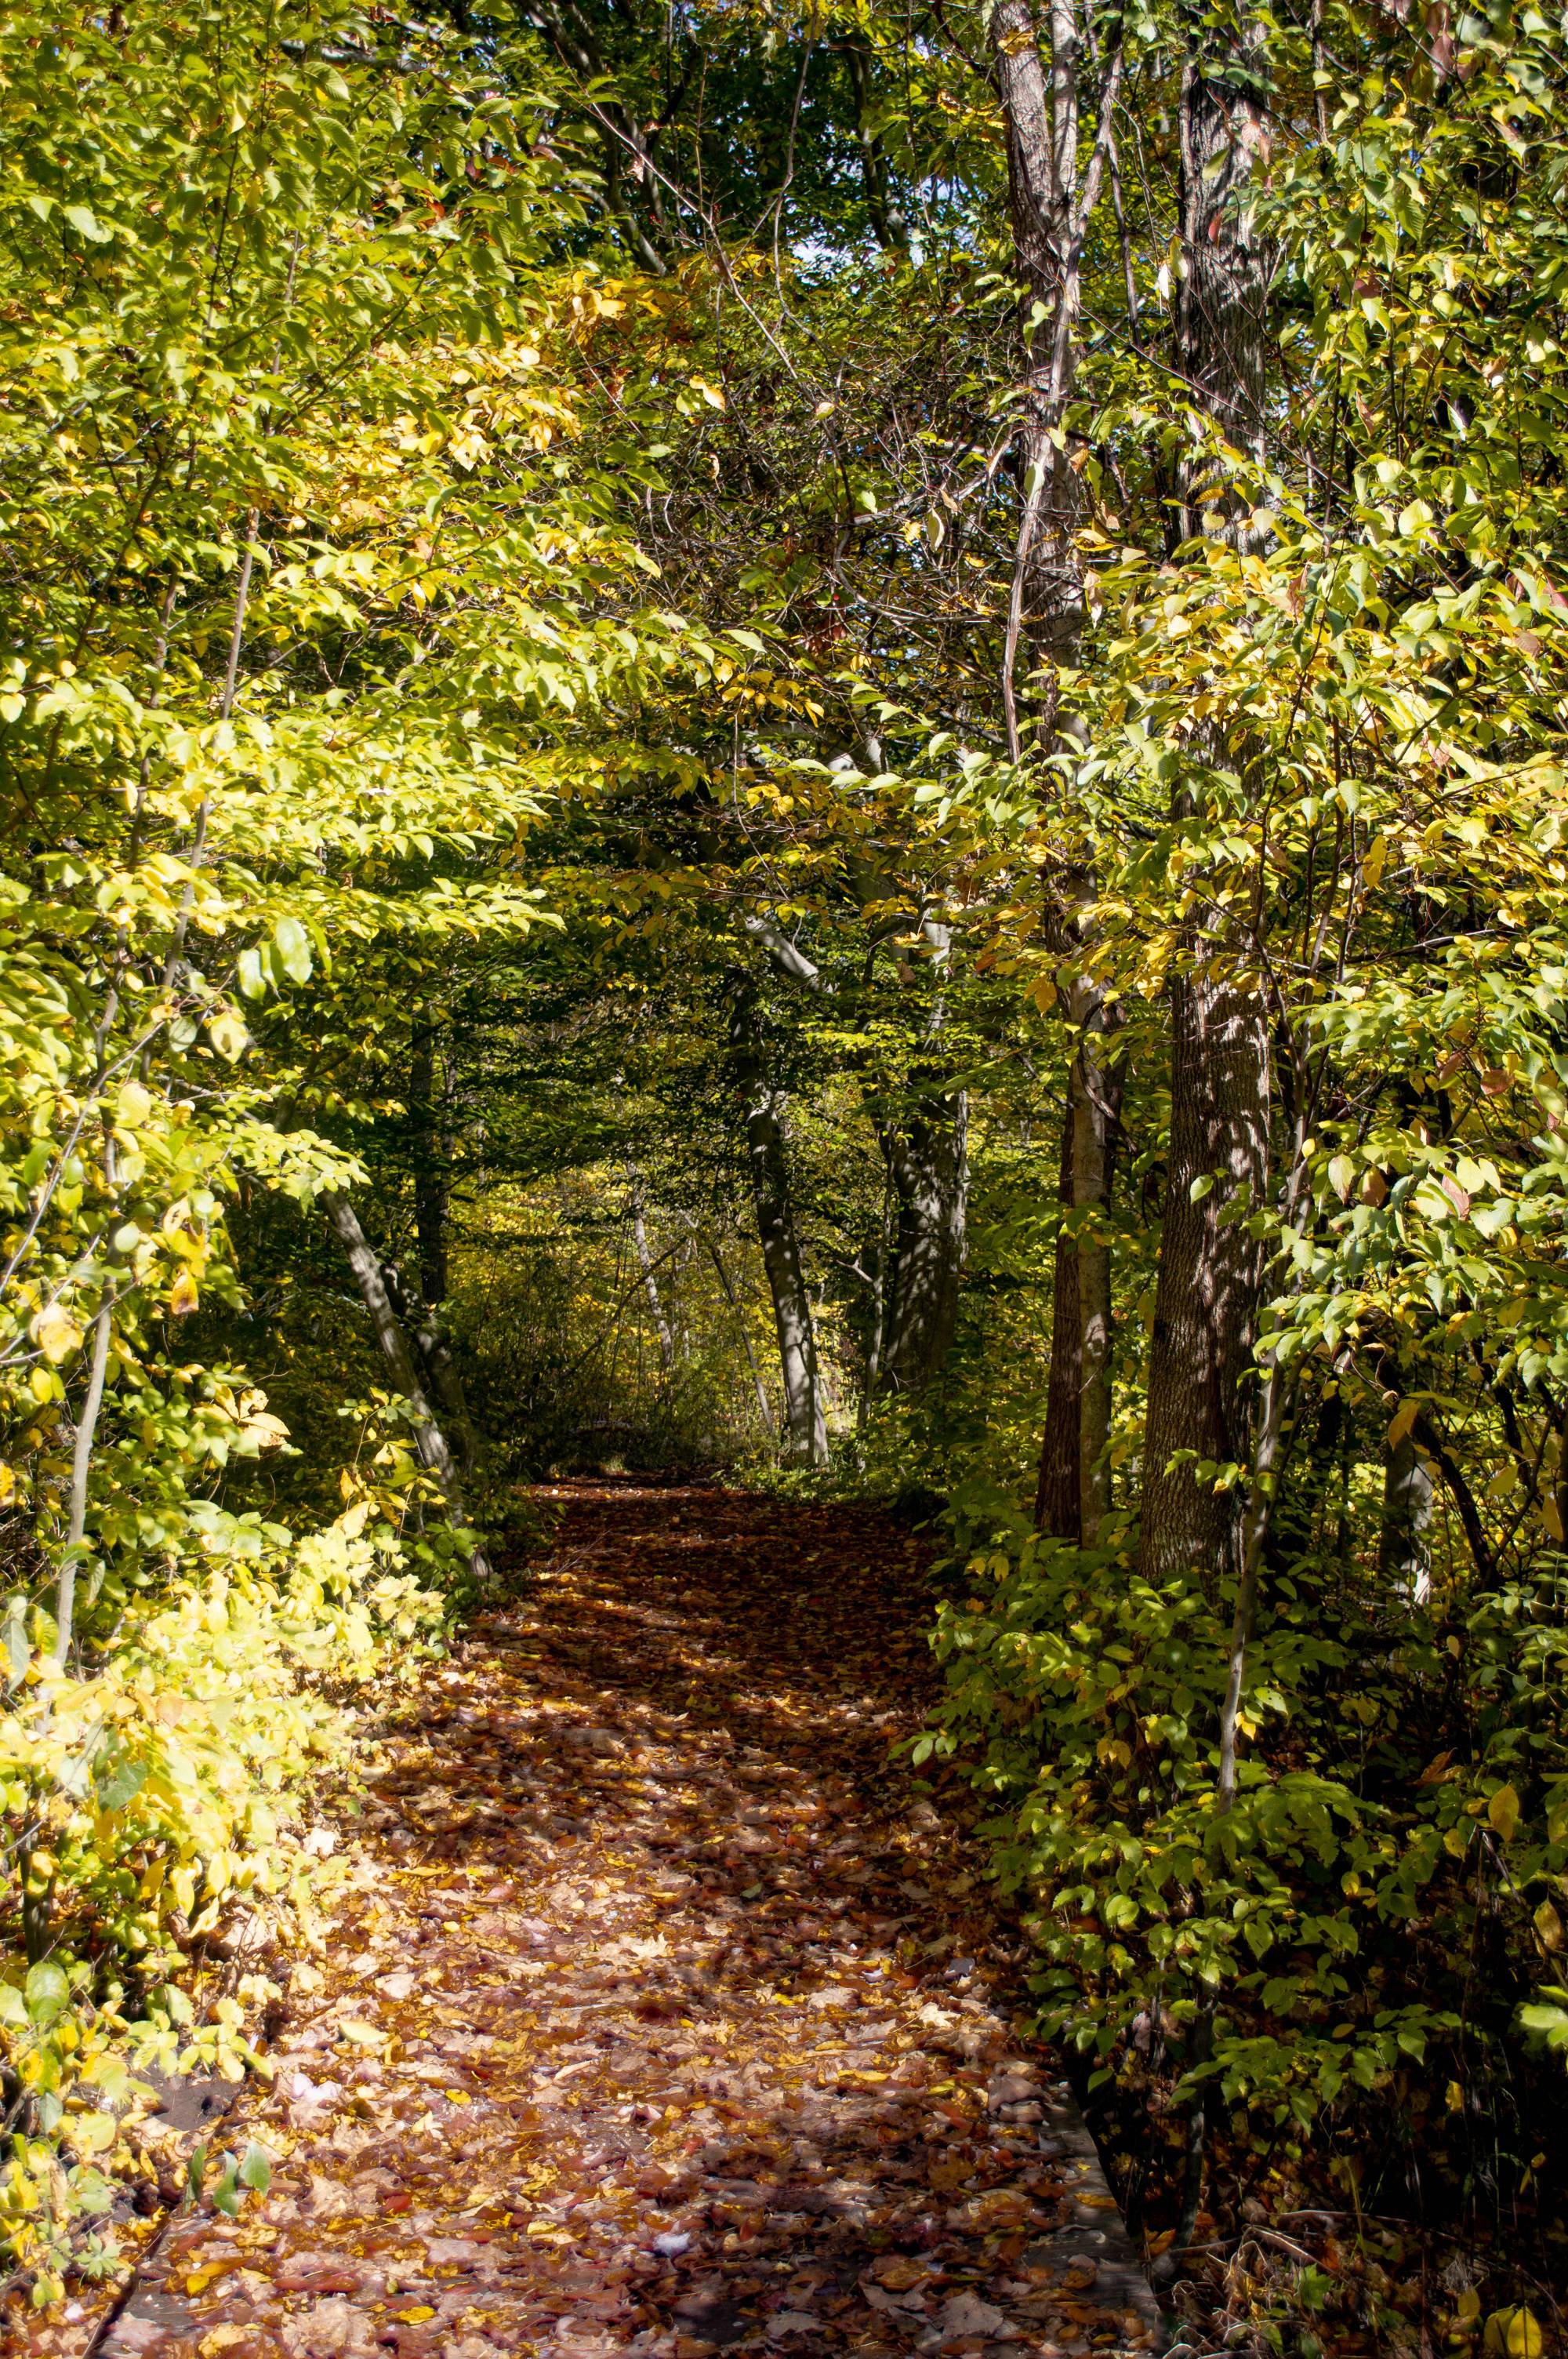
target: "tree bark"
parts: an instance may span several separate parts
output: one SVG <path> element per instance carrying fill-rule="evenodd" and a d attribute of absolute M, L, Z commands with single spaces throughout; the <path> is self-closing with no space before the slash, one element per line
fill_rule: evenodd
<path fill-rule="evenodd" d="M 1034 315 L 1028 329 L 1028 397 L 1017 450 L 1024 497 L 1003 666 L 1003 700 L 1010 749 L 1015 760 L 1022 755 L 1013 678 L 1019 647 L 1026 644 L 1033 663 L 1072 664 L 1085 617 L 1081 567 L 1073 538 L 1081 505 L 1079 482 L 1057 437 L 1077 369 L 1078 275 L 1071 256 L 1073 216 L 1077 200 L 1077 31 L 1072 0 L 1052 0 L 1048 12 L 1051 54 L 1049 88 L 1031 0 L 998 0 L 989 20 L 994 68 L 1006 130 L 1012 246 Z M 1054 683 L 1045 724 L 1047 752 L 1055 722 Z"/>
<path fill-rule="evenodd" d="M 466 1473 L 471 1473 L 477 1462 L 478 1443 L 468 1409 L 462 1379 L 434 1309 L 421 1301 L 409 1299 L 397 1266 L 384 1260 L 379 1265 L 392 1310 L 414 1346 L 416 1364 L 425 1377 L 428 1392 L 445 1415 Z"/>
<path fill-rule="evenodd" d="M 882 1380 L 893 1391 L 914 1394 L 931 1385 L 946 1360 L 956 1335 L 967 1228 L 968 1154 L 966 1094 L 959 1091 L 924 1097 L 906 1119 L 889 1121 L 881 1128 L 882 1148 L 896 1202 L 892 1267 L 881 1369 Z"/>
<path fill-rule="evenodd" d="M 738 1000 L 731 1029 L 733 1059 L 742 1095 L 749 1172 L 762 1257 L 773 1306 L 784 1396 L 785 1454 L 790 1464 L 824 1468 L 829 1461 L 820 1387 L 814 1322 L 795 1223 L 784 1118 L 785 1100 L 768 1077 L 759 1038 L 755 987 L 747 984 Z"/>
<path fill-rule="evenodd" d="M 1249 1364 L 1261 1269 L 1260 1249 L 1239 1212 L 1261 1200 L 1269 1169 L 1269 1064 L 1260 1004 L 1246 987 L 1197 967 L 1172 987 L 1171 1130 L 1166 1203 L 1150 1351 L 1142 1482 L 1141 1571 L 1154 1582 L 1196 1567 L 1209 1582 L 1237 1571 L 1241 1484 L 1217 1493 L 1212 1477 L 1195 1481 L 1189 1465 L 1171 1466 L 1174 1453 L 1187 1451 L 1221 1465 L 1244 1463 L 1249 1455 L 1249 1419 L 1240 1386 Z"/>
<path fill-rule="evenodd" d="M 92 1453 L 103 1394 L 112 1332 L 112 1312 L 106 1302 L 94 1317 L 89 1375 L 82 1408 L 76 1424 L 73 1448 L 67 1543 L 60 1560 L 57 1596 L 57 1632 L 50 1667 L 58 1676 L 64 1674 L 73 1636 L 77 1571 L 84 1541 Z"/>
<path fill-rule="evenodd" d="M 1028 399 L 1020 446 L 1024 492 L 1002 669 L 1003 704 L 1010 752 L 1022 755 L 1014 679 L 1017 648 L 1023 642 L 1044 682 L 1038 720 L 1039 748 L 1071 768 L 1083 752 L 1083 725 L 1059 710 L 1059 674 L 1078 663 L 1087 609 L 1076 538 L 1083 495 L 1064 431 L 1080 361 L 1081 257 L 1087 228 L 1098 196 L 1122 73 L 1119 45 L 1108 59 L 1099 94 L 1098 133 L 1087 169 L 1080 170 L 1078 114 L 1081 49 L 1076 0 L 1046 0 L 1050 70 L 1043 60 L 1031 0 L 1000 0 L 989 19 L 993 59 L 1007 134 L 1011 215 L 1015 255 L 1030 295 Z M 1080 1038 L 1070 1090 L 1061 1198 L 1071 1221 L 1058 1252 L 1052 1366 L 1036 1509 L 1040 1526 L 1062 1538 L 1091 1543 L 1109 1506 L 1110 1264 L 1107 1227 L 1111 1147 L 1101 1060 L 1088 1036 L 1103 1027 L 1103 1002 L 1097 986 L 1076 985 Z M 1076 881 L 1080 900 L 1090 889 L 1084 876 Z M 1076 1335 L 1065 1327 L 1069 1310 L 1078 1322 Z"/>
<path fill-rule="evenodd" d="M 422 1462 L 438 1479 L 446 1496 L 449 1516 L 455 1527 L 468 1528 L 469 1520 L 452 1453 L 433 1408 L 407 1335 L 396 1313 L 379 1259 L 369 1244 L 352 1205 L 341 1195 L 329 1193 L 323 1199 L 329 1218 L 355 1277 L 395 1389 L 410 1403 L 416 1443 Z M 482 1549 L 476 1543 L 468 1553 L 475 1580 L 485 1584 L 491 1578 L 491 1568 Z"/>
<path fill-rule="evenodd" d="M 1183 265 L 1174 318 L 1179 372 L 1227 442 L 1260 461 L 1263 453 L 1267 262 L 1240 202 L 1255 160 L 1267 161 L 1269 145 L 1262 90 L 1265 62 L 1261 27 L 1242 10 L 1235 17 L 1196 20 L 1184 62 L 1180 107 L 1180 204 Z M 1236 541 L 1247 536 L 1243 502 L 1234 495 L 1204 499 L 1225 481 L 1213 461 L 1201 451 L 1185 462 L 1178 480 L 1183 538 L 1221 534 Z"/>
<path fill-rule="evenodd" d="M 1208 1582 L 1240 1574 L 1242 1485 L 1221 1491 L 1170 1461 L 1180 1451 L 1225 1465 L 1249 1458 L 1251 1419 L 1239 1386 L 1249 1364 L 1262 1264 L 1245 1215 L 1261 1202 L 1269 1176 L 1270 1066 L 1266 1007 L 1244 969 L 1245 944 L 1232 926 L 1211 929 L 1193 928 L 1184 964 L 1172 983 L 1171 1125 L 1167 1201 L 1156 1294 L 1143 1457 L 1141 1570 L 1154 1582 L 1195 1567 Z M 1227 440 L 1255 444 L 1261 430 L 1265 269 L 1236 200 L 1263 140 L 1259 33 L 1246 17 L 1217 26 L 1196 23 L 1184 70 L 1181 125 L 1184 272 L 1177 323 L 1178 361 L 1184 375 Z M 1246 503 L 1226 496 L 1198 501 L 1217 484 L 1215 463 L 1201 454 L 1184 467 L 1180 488 L 1184 535 L 1206 528 L 1246 539 Z M 1236 758 L 1222 729 L 1206 721 L 1191 735 L 1195 766 L 1213 770 Z M 1178 816 L 1197 809 L 1192 789 L 1179 791 Z"/>

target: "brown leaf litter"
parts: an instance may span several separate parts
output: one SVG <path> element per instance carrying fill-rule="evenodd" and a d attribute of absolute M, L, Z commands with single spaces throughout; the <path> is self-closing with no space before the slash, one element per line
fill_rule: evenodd
<path fill-rule="evenodd" d="M 722 1492 L 606 1482 L 558 1486 L 559 1541 L 524 1603 L 481 1622 L 395 1733 L 365 1818 L 341 1820 L 345 1893 L 325 1972 L 295 1975 L 272 2088 L 248 2092 L 222 2136 L 278 2156 L 269 2192 L 244 2198 L 237 2222 L 208 2210 L 175 2219 L 94 2347 L 115 2359 L 492 2359 L 501 2353 L 576 2359 L 703 2359 L 715 2351 L 1047 2359 L 1150 2348 L 1157 2320 L 1078 2114 L 1048 2061 L 1015 2034 L 986 1975 L 990 1930 L 953 1831 L 892 1745 L 914 1733 L 931 1691 L 922 1549 L 891 1517 Z M 82 2352 L 86 2329 L 37 2325 L 38 2355 Z"/>

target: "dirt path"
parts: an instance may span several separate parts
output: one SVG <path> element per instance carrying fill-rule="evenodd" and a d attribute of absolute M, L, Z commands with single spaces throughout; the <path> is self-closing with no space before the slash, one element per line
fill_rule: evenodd
<path fill-rule="evenodd" d="M 292 1988 L 273 2092 L 245 2102 L 243 2130 L 281 2157 L 266 2196 L 174 2224 L 102 2347 L 113 2358 L 180 2353 L 197 2359 L 332 2359 L 394 2348 L 403 2359 L 493 2359 L 496 2353 L 697 2359 L 716 2348 L 815 2354 L 1111 2352 L 1151 2345 L 1155 2317 L 1076 2112 L 988 1992 L 977 1893 L 948 1830 L 888 1748 L 915 1727 L 929 1688 L 917 1547 L 890 1520 L 710 1491 L 609 1484 L 567 1485 L 560 1542 L 526 1604 L 474 1631 L 456 1662 L 433 1674 L 349 1854 L 346 1903 L 317 1990 Z"/>

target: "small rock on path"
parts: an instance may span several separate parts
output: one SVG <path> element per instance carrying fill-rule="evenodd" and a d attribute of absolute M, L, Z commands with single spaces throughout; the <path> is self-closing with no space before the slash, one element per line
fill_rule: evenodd
<path fill-rule="evenodd" d="M 112 2359 L 494 2359 L 501 2353 L 564 2359 L 702 2359 L 722 2351 L 897 2359 L 904 2353 L 1054 2358 L 1152 2348 L 1158 2319 L 1076 2108 L 1047 2060 L 1017 2037 L 986 1975 L 991 1930 L 955 1833 L 890 1746 L 916 1729 L 932 1688 L 921 1548 L 890 1517 L 721 1492 L 604 1481 L 545 1493 L 566 1508 L 556 1548 L 525 1603 L 475 1627 L 395 1736 L 365 1819 L 344 1821 L 345 1895 L 321 1987 L 292 2006 L 275 2049 L 276 2085 L 244 2099 L 227 2141 L 253 2137 L 280 2155 L 270 2190 L 231 2222 L 211 2212 L 174 2222 L 100 2348 Z"/>

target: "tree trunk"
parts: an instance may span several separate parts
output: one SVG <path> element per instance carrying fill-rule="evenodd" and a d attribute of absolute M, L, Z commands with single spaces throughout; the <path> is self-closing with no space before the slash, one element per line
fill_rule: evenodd
<path fill-rule="evenodd" d="M 896 1203 L 892 1266 L 881 1373 L 889 1388 L 907 1394 L 924 1390 L 940 1372 L 956 1335 L 966 1236 L 968 1172 L 966 1094 L 959 1091 L 923 1099 L 906 1121 L 884 1124 L 880 1134 Z"/>
<path fill-rule="evenodd" d="M 1227 443 L 1260 460 L 1263 453 L 1267 265 L 1239 200 L 1256 159 L 1267 161 L 1269 144 L 1261 91 L 1264 64 L 1261 28 L 1239 10 L 1235 19 L 1217 17 L 1195 31 L 1185 60 L 1180 105 L 1183 271 L 1178 288 L 1175 324 L 1178 369 Z M 1247 535 L 1247 503 L 1235 495 L 1204 498 L 1225 480 L 1213 461 L 1200 451 L 1184 462 L 1179 480 L 1183 538 L 1207 533 L 1238 540 Z"/>
<path fill-rule="evenodd" d="M 467 1527 L 469 1521 L 451 1451 L 435 1414 L 407 1335 L 396 1313 L 380 1262 L 365 1236 L 354 1209 L 346 1198 L 330 1192 L 323 1199 L 328 1215 L 353 1272 L 395 1388 L 411 1406 L 416 1444 L 423 1463 L 436 1475 L 446 1496 L 449 1518 L 455 1527 Z M 483 1584 L 491 1579 L 491 1568 L 482 1549 L 476 1543 L 468 1555 L 474 1579 Z"/>
<path fill-rule="evenodd" d="M 64 1675 L 73 1637 L 77 1571 L 84 1543 L 92 1454 L 103 1398 L 112 1336 L 112 1311 L 106 1303 L 94 1317 L 88 1382 L 82 1409 L 77 1421 L 73 1447 L 68 1535 L 59 1573 L 57 1601 L 57 1632 L 50 1666 L 57 1675 Z"/>
<path fill-rule="evenodd" d="M 393 1313 L 413 1344 L 416 1364 L 425 1380 L 428 1393 L 442 1411 L 457 1445 L 465 1473 L 472 1473 L 478 1456 L 477 1440 L 469 1413 L 461 1377 L 433 1307 L 408 1297 L 396 1265 L 384 1259 L 379 1266 Z"/>
<path fill-rule="evenodd" d="M 1189 1465 L 1169 1462 L 1178 1451 L 1223 1465 L 1245 1463 L 1249 1454 L 1249 1419 L 1240 1386 L 1249 1366 L 1260 1272 L 1260 1249 L 1239 1212 L 1242 1190 L 1256 1206 L 1269 1177 L 1269 1065 L 1260 1002 L 1246 987 L 1196 967 L 1172 987 L 1171 1129 L 1166 1201 L 1148 1369 L 1148 1398 L 1143 1451 L 1141 1570 L 1154 1582 L 1196 1566 L 1208 1581 L 1237 1570 L 1241 1484 L 1216 1493 L 1213 1475 L 1196 1482 Z"/>
<path fill-rule="evenodd" d="M 1050 0 L 1050 86 L 1037 37 L 1033 0 L 999 0 L 989 19 L 994 66 L 1006 128 L 1012 245 L 1030 303 L 1026 405 L 1017 449 L 1023 498 L 1003 667 L 1003 699 L 1010 750 L 1016 760 L 1022 753 L 1013 674 L 1021 644 L 1035 664 L 1071 665 L 1076 659 L 1085 614 L 1081 566 L 1073 538 L 1082 503 L 1079 479 L 1055 439 L 1076 375 L 1079 276 L 1071 250 L 1077 195 L 1077 30 L 1071 0 Z M 1054 675 L 1045 689 L 1043 750 L 1050 752 L 1056 719 Z"/>
<path fill-rule="evenodd" d="M 1142 1572 L 1153 1582 L 1196 1566 L 1207 1581 L 1239 1572 L 1241 1484 L 1222 1492 L 1170 1462 L 1179 1451 L 1224 1465 L 1249 1459 L 1251 1419 L 1239 1387 L 1249 1363 L 1261 1268 L 1258 1244 L 1247 1232 L 1246 1207 L 1261 1203 L 1269 1175 L 1270 1062 L 1266 1013 L 1261 995 L 1240 966 L 1246 945 L 1233 928 L 1210 932 L 1197 926 L 1190 936 L 1187 964 L 1172 984 L 1171 1126 L 1168 1184 L 1151 1352 L 1143 1463 Z M 1257 30 L 1247 20 L 1197 28 L 1184 70 L 1181 118 L 1184 271 L 1176 326 L 1179 367 L 1230 442 L 1255 445 L 1261 425 L 1265 271 L 1236 199 L 1263 140 Z M 1246 503 L 1227 497 L 1198 500 L 1222 478 L 1201 453 L 1182 471 L 1183 530 L 1189 538 L 1201 527 L 1244 539 Z M 1192 738 L 1195 764 L 1212 770 L 1237 762 L 1221 725 L 1203 723 Z M 1182 789 L 1177 811 L 1194 811 L 1197 799 Z"/>
<path fill-rule="evenodd" d="M 794 1218 L 784 1119 L 784 1100 L 766 1074 L 758 1033 L 755 987 L 748 984 L 738 1001 L 731 1033 L 735 1067 L 742 1091 L 749 1172 L 762 1253 L 773 1306 L 784 1396 L 785 1456 L 791 1464 L 825 1468 L 829 1459 L 819 1382 L 814 1322 Z"/>
<path fill-rule="evenodd" d="M 1049 73 L 1042 58 L 1031 0 L 1000 0 L 989 19 L 993 58 L 1007 133 L 1011 214 L 1015 255 L 1032 301 L 1027 403 L 1020 446 L 1024 493 L 1002 668 L 1004 717 L 1013 758 L 1022 754 L 1013 674 L 1019 645 L 1026 644 L 1044 687 L 1037 698 L 1039 750 L 1061 760 L 1068 777 L 1084 749 L 1082 723 L 1059 710 L 1058 679 L 1079 662 L 1086 606 L 1076 538 L 1082 502 L 1081 483 L 1063 435 L 1080 357 L 1081 262 L 1086 230 L 1098 196 L 1122 70 L 1119 43 L 1108 62 L 1099 95 L 1098 134 L 1086 170 L 1080 171 L 1078 126 L 1080 47 L 1076 0 L 1048 0 Z M 1073 1216 L 1071 1233 L 1058 1250 L 1052 1369 L 1035 1512 L 1043 1528 L 1091 1544 L 1110 1501 L 1106 1451 L 1110 1417 L 1110 1260 L 1106 1229 L 1111 1146 L 1100 1063 L 1087 1035 L 1100 1027 L 1101 994 L 1078 982 L 1080 1047 L 1075 1060 L 1061 1198 Z M 1078 898 L 1089 892 L 1087 876 L 1078 879 Z"/>

